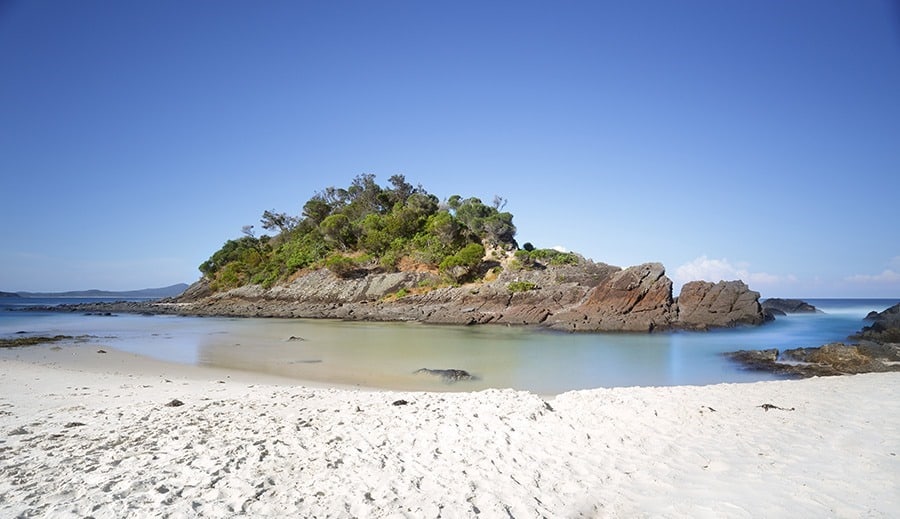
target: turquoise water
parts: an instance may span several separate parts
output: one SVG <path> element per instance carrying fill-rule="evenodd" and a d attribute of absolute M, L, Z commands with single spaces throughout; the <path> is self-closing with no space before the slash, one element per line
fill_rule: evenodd
<path fill-rule="evenodd" d="M 881 311 L 898 300 L 809 300 L 825 313 L 790 315 L 763 326 L 704 332 L 679 332 L 652 334 L 570 334 L 523 328 L 492 326 L 463 327 L 422 325 L 415 323 L 369 323 L 290 319 L 248 319 L 129 315 L 102 316 L 45 312 L 7 312 L 0 308 L 0 336 L 6 337 L 21 331 L 37 334 L 92 335 L 111 347 L 167 361 L 254 371 L 330 383 L 413 390 L 476 390 L 490 387 L 523 389 L 545 394 L 597 387 L 702 384 L 772 380 L 771 374 L 747 371 L 723 357 L 721 353 L 740 349 L 785 348 L 819 345 L 845 339 L 864 325 L 863 317 L 872 310 Z M 432 376 L 412 373 L 419 368 L 467 370 L 479 379 L 448 384 Z M 42 303 L 47 301 L 0 301 L 0 305 Z"/>

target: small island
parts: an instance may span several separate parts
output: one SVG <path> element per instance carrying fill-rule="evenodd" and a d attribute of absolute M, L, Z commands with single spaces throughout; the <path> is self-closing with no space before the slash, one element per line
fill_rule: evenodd
<path fill-rule="evenodd" d="M 816 307 L 802 300 L 796 299 L 768 298 L 762 302 L 763 310 L 772 316 L 800 313 L 817 313 Z"/>
<path fill-rule="evenodd" d="M 760 324 L 768 320 L 756 293 L 740 280 L 716 282 L 696 281 L 685 284 L 677 298 L 663 265 L 653 262 L 625 268 L 592 261 L 579 254 L 517 243 L 513 214 L 503 211 L 506 201 L 497 195 L 489 205 L 474 197 L 450 196 L 443 202 L 423 187 L 410 185 L 402 174 L 391 176 L 388 186 L 380 186 L 373 175 L 359 175 L 345 188 L 328 187 L 307 200 L 300 216 L 268 210 L 262 214 L 261 227 L 267 234 L 258 235 L 253 225 L 244 226 L 242 237 L 229 240 L 198 267 L 203 276 L 180 296 L 152 304 L 78 305 L 72 311 L 125 311 L 228 316 L 318 318 L 379 321 L 418 321 L 423 323 L 472 325 L 481 324 L 530 325 L 571 332 L 650 332 L 677 329 L 698 330 Z"/>

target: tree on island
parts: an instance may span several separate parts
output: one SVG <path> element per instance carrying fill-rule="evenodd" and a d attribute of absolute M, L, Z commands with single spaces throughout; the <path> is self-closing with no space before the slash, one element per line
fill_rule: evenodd
<path fill-rule="evenodd" d="M 379 186 L 371 174 L 357 175 L 347 188 L 327 187 L 303 203 L 301 215 L 295 216 L 266 209 L 261 218 L 262 229 L 275 232 L 274 236 L 256 236 L 251 226 L 245 226 L 244 236 L 229 241 L 198 267 L 215 291 L 251 283 L 268 287 L 285 280 L 302 269 L 327 268 L 338 276 L 347 277 L 363 270 L 390 272 L 399 270 L 402 260 L 440 272 L 451 283 L 466 281 L 477 273 L 487 250 L 517 251 L 513 215 L 502 211 L 506 204 L 505 199 L 495 195 L 493 205 L 485 205 L 479 198 L 453 195 L 443 204 L 420 185 L 414 187 L 400 174 L 390 177 L 388 186 Z M 528 265 L 539 259 L 540 250 L 518 251 L 522 263 Z M 542 253 L 559 260 L 551 251 Z"/>

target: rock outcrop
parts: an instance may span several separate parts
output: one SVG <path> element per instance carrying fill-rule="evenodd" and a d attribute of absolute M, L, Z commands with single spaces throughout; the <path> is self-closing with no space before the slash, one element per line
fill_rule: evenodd
<path fill-rule="evenodd" d="M 677 301 L 678 313 L 675 323 L 678 328 L 699 330 L 740 325 L 761 325 L 766 319 L 759 301 L 759 293 L 751 290 L 743 281 L 721 281 L 717 283 L 702 281 L 694 281 L 685 284 Z"/>
<path fill-rule="evenodd" d="M 578 331 L 650 332 L 676 328 L 703 329 L 762 323 L 764 319 L 757 294 L 741 282 L 689 283 L 678 300 L 672 298 L 672 282 L 659 262 L 623 268 L 582 259 L 577 265 L 541 265 L 537 268 L 507 268 L 488 281 L 436 288 L 442 282 L 436 273 L 415 271 L 391 273 L 374 272 L 348 279 L 339 278 L 326 269 L 307 272 L 289 283 L 266 289 L 255 284 L 215 293 L 203 279 L 191 286 L 182 296 L 153 303 L 128 303 L 77 305 L 57 309 L 84 312 L 110 311 L 166 313 L 170 314 L 264 317 L 325 318 L 379 321 L 416 321 L 435 324 L 480 324 L 537 325 L 557 330 Z"/>
<path fill-rule="evenodd" d="M 873 341 L 879 343 L 900 343 L 900 302 L 881 312 L 870 314 L 865 318 L 873 323 L 861 329 L 860 332 L 852 337 L 853 339 Z"/>
<path fill-rule="evenodd" d="M 615 272 L 592 289 L 581 304 L 555 315 L 550 325 L 552 328 L 576 331 L 640 331 L 644 332 L 670 328 L 673 311 L 672 282 L 665 274 L 665 270 L 661 263 L 648 263 Z"/>
<path fill-rule="evenodd" d="M 828 376 L 874 372 L 900 371 L 900 344 L 886 345 L 869 342 L 858 344 L 833 343 L 817 347 L 789 349 L 782 352 L 776 349 L 741 351 L 726 354 L 731 358 L 739 362 L 749 369 L 769 372 L 781 375 L 799 377 Z"/>
<path fill-rule="evenodd" d="M 900 371 L 900 302 L 882 312 L 870 314 L 866 319 L 874 322 L 849 338 L 860 341 L 856 344 L 833 343 L 817 347 L 791 349 L 780 352 L 776 349 L 734 352 L 726 354 L 749 369 L 766 371 L 783 375 L 803 377 L 851 374 L 871 372 Z"/>

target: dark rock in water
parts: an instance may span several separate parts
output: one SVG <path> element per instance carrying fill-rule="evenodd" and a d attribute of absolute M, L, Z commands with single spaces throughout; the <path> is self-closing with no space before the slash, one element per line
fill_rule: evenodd
<path fill-rule="evenodd" d="M 759 293 L 751 290 L 743 281 L 721 281 L 717 283 L 702 281 L 693 281 L 685 284 L 677 301 L 678 311 L 677 321 L 680 328 L 702 330 L 713 328 L 761 324 L 767 320 L 759 301 Z"/>
<path fill-rule="evenodd" d="M 185 404 L 181 401 L 177 399 L 174 399 L 164 405 L 167 407 L 179 407 L 184 405 Z"/>
<path fill-rule="evenodd" d="M 887 345 L 867 342 L 859 345 L 849 345 L 841 343 L 834 343 L 818 347 L 789 349 L 779 353 L 778 349 L 756 350 L 744 350 L 725 354 L 730 358 L 742 364 L 749 369 L 769 372 L 781 375 L 802 377 L 825 376 L 874 372 L 900 371 L 900 345 Z"/>
<path fill-rule="evenodd" d="M 861 353 L 857 346 L 840 343 L 835 343 L 813 348 L 800 348 L 783 351 L 783 359 L 806 364 L 797 366 L 813 372 L 817 375 L 830 375 L 860 373 L 875 371 L 881 371 L 874 363 L 872 358 Z"/>
<path fill-rule="evenodd" d="M 764 310 L 769 311 L 776 315 L 780 315 L 776 312 L 781 312 L 781 315 L 797 313 L 815 313 L 819 310 L 807 302 L 797 299 L 768 298 L 761 303 Z"/>
<path fill-rule="evenodd" d="M 763 308 L 767 318 L 773 318 L 777 316 L 785 316 L 788 314 L 784 311 L 776 308 Z"/>
<path fill-rule="evenodd" d="M 287 339 L 290 342 L 303 341 L 307 340 L 305 338 L 298 336 L 292 336 Z"/>
<path fill-rule="evenodd" d="M 471 380 L 475 378 L 468 372 L 464 370 L 454 369 L 435 369 L 421 368 L 413 373 L 424 373 L 441 377 L 446 383 L 453 383 L 462 380 Z"/>
<path fill-rule="evenodd" d="M 47 343 L 52 343 L 67 340 L 76 339 L 72 336 L 60 335 L 54 336 L 26 336 L 9 339 L 5 338 L 0 338 L 0 348 L 7 347 L 13 347 L 30 346 Z"/>
<path fill-rule="evenodd" d="M 779 374 L 805 377 L 895 371 L 900 371 L 900 302 L 882 312 L 868 315 L 873 322 L 851 338 L 859 341 L 859 344 L 832 343 L 817 347 L 792 349 L 784 351 L 779 355 L 777 350 L 749 351 L 732 352 L 726 355 L 752 369 L 767 371 Z"/>
<path fill-rule="evenodd" d="M 81 422 L 70 422 L 65 425 L 64 424 L 64 428 L 68 428 L 81 427 L 87 425 Z"/>
<path fill-rule="evenodd" d="M 401 399 L 399 400 L 397 400 L 392 403 L 393 406 L 399 406 L 408 405 L 409 403 L 408 401 Z"/>
<path fill-rule="evenodd" d="M 866 319 L 872 321 L 871 325 L 865 327 L 852 337 L 854 339 L 867 340 L 882 343 L 900 343 L 900 302 L 881 312 L 869 314 Z"/>
<path fill-rule="evenodd" d="M 779 356 L 779 350 L 775 349 L 767 349 L 765 350 L 743 350 L 726 353 L 726 356 L 744 365 L 749 369 L 764 371 L 771 371 Z"/>

